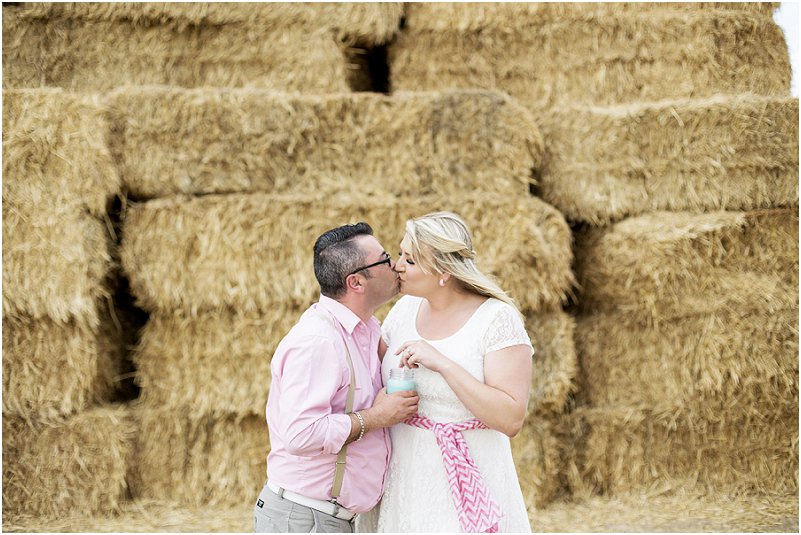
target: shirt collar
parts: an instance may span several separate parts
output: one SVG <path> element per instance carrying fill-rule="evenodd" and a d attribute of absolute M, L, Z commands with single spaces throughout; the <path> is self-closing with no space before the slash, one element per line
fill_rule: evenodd
<path fill-rule="evenodd" d="M 346 330 L 348 334 L 352 334 L 357 325 L 362 321 L 353 311 L 343 304 L 329 297 L 320 294 L 319 306 L 331 313 Z M 371 323 L 373 322 L 374 318 L 371 318 Z"/>

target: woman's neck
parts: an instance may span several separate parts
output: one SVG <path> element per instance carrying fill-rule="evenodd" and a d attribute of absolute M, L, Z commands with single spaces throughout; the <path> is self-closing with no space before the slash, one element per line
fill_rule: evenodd
<path fill-rule="evenodd" d="M 452 289 L 448 288 L 426 297 L 430 311 L 434 314 L 447 313 L 457 309 L 463 308 L 466 304 L 475 301 L 487 299 L 477 294 L 460 289 Z"/>

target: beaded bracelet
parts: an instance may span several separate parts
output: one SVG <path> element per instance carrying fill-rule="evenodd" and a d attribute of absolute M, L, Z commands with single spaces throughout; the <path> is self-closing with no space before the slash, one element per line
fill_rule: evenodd
<path fill-rule="evenodd" d="M 357 418 L 359 422 L 360 428 L 360 432 L 358 438 L 354 441 L 358 441 L 362 439 L 365 433 L 365 423 L 363 417 L 358 411 L 353 413 Z"/>

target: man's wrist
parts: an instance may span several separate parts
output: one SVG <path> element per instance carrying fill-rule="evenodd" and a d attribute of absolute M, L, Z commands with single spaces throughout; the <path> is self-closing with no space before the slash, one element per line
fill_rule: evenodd
<path fill-rule="evenodd" d="M 364 418 L 359 411 L 356 411 L 352 414 L 358 419 L 360 429 L 359 434 L 355 441 L 359 441 L 363 438 L 366 431 L 366 426 Z"/>
<path fill-rule="evenodd" d="M 381 422 L 376 422 L 376 418 L 375 409 L 370 408 L 359 411 L 364 421 L 365 425 L 365 433 L 366 433 L 374 429 L 382 427 L 381 425 L 377 425 Z"/>

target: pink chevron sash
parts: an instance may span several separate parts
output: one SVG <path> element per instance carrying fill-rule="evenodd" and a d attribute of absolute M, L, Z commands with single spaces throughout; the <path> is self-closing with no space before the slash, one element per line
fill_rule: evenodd
<path fill-rule="evenodd" d="M 499 522 L 504 515 L 498 503 L 491 499 L 485 483 L 471 456 L 462 431 L 476 429 L 489 429 L 477 419 L 462 422 L 441 424 L 421 416 L 413 416 L 404 421 L 407 425 L 430 430 L 434 433 L 442 454 L 443 462 L 448 479 L 452 497 L 462 530 L 469 533 L 497 533 Z"/>

